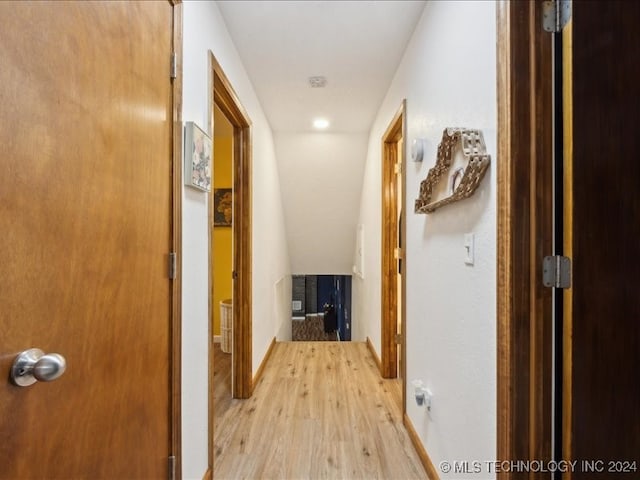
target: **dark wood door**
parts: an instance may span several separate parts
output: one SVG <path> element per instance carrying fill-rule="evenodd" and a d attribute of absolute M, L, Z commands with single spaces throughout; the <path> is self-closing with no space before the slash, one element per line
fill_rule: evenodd
<path fill-rule="evenodd" d="M 569 171 L 569 208 L 566 227 L 573 261 L 573 287 L 568 294 L 569 316 L 565 339 L 565 425 L 563 441 L 567 458 L 597 462 L 593 466 L 578 464 L 573 479 L 616 478 L 637 478 L 640 474 L 640 255 L 640 163 L 636 142 L 640 120 L 640 3 L 610 1 L 606 2 L 573 2 L 571 43 L 572 47 L 571 75 L 572 83 L 572 167 Z"/>
<path fill-rule="evenodd" d="M 166 478 L 170 448 L 170 289 L 167 267 L 171 230 L 171 85 L 168 73 L 172 35 L 172 6 L 163 2 L 0 2 L 0 250 L 1 254 L 0 323 L 0 478 Z M 17 388 L 8 379 L 14 356 L 31 347 L 62 354 L 67 360 L 67 372 L 55 381 Z"/>

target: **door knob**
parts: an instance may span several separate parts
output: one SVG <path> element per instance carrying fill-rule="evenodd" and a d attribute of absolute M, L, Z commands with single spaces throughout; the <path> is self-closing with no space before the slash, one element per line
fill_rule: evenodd
<path fill-rule="evenodd" d="M 39 381 L 51 381 L 57 379 L 65 372 L 66 366 L 66 360 L 62 355 L 55 353 L 45 354 L 41 349 L 33 348 L 22 352 L 16 357 L 12 366 L 10 378 L 16 386 L 29 386 Z"/>

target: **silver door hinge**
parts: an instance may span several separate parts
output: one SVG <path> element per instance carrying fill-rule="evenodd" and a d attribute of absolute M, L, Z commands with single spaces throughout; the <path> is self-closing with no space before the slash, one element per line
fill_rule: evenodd
<path fill-rule="evenodd" d="M 172 52 L 170 62 L 170 78 L 173 79 L 177 78 L 177 56 L 175 52 Z"/>
<path fill-rule="evenodd" d="M 555 0 L 553 1 L 544 1 L 542 6 L 543 12 L 543 27 L 546 32 L 560 32 L 568 22 L 571 17 L 572 8 L 571 5 L 571 0 Z"/>
<path fill-rule="evenodd" d="M 175 279 L 177 274 L 177 255 L 175 252 L 171 252 L 170 254 L 169 252 L 169 278 L 171 279 Z"/>
<path fill-rule="evenodd" d="M 543 260 L 543 285 L 546 287 L 566 289 L 571 287 L 571 260 L 567 257 L 557 255 L 555 256 L 546 256 Z"/>
<path fill-rule="evenodd" d="M 176 476 L 176 460 L 175 456 L 169 456 L 168 459 L 168 476 L 169 480 L 175 480 Z"/>

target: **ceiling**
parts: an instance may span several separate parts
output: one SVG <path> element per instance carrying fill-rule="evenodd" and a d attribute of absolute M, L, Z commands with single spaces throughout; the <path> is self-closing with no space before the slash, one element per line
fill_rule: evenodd
<path fill-rule="evenodd" d="M 329 132 L 360 133 L 368 132 L 408 42 L 425 5 L 423 1 L 223 1 L 218 2 L 219 8 L 271 126 L 274 132 L 300 132 L 313 131 L 312 122 L 315 117 L 323 117 L 330 121 Z M 328 82 L 324 88 L 312 88 L 309 83 L 310 76 L 325 76 Z"/>

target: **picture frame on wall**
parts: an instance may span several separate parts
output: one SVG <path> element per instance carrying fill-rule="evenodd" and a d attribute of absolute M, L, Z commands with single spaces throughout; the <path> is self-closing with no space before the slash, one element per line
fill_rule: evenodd
<path fill-rule="evenodd" d="M 214 209 L 213 214 L 214 226 L 218 226 L 227 227 L 232 225 L 233 207 L 233 190 L 230 188 L 216 188 L 214 191 Z"/>
<path fill-rule="evenodd" d="M 206 133 L 193 122 L 185 122 L 185 152 L 184 156 L 185 168 L 185 185 L 202 191 L 211 192 L 212 150 L 212 140 Z"/>

